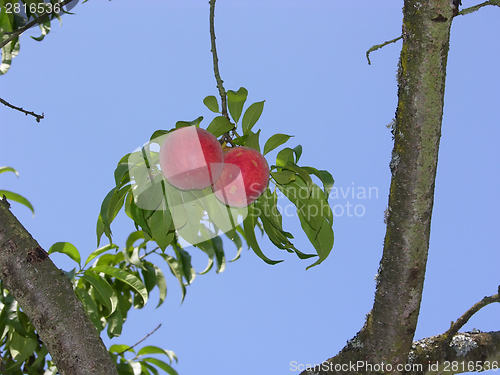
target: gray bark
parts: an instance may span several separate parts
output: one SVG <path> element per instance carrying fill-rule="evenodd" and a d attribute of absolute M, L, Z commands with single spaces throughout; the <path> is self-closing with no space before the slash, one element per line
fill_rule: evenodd
<path fill-rule="evenodd" d="M 114 364 L 95 327 L 88 317 L 83 306 L 75 294 L 70 281 L 62 271 L 56 268 L 45 252 L 9 210 L 9 203 L 5 200 L 0 200 L 0 277 L 5 287 L 15 298 L 34 326 L 39 336 L 47 348 L 61 375 L 107 375 L 118 374 Z"/>

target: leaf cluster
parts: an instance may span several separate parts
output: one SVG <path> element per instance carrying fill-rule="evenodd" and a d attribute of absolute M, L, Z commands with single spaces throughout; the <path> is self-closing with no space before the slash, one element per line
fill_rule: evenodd
<path fill-rule="evenodd" d="M 0 67 L 0 75 L 6 74 L 11 65 L 13 58 L 19 53 L 20 47 L 19 37 L 24 31 L 32 26 L 38 25 L 42 34 L 37 37 L 31 37 L 37 41 L 42 41 L 46 35 L 50 32 L 51 25 L 51 21 L 56 18 L 61 22 L 61 15 L 68 12 L 63 9 L 59 0 L 52 0 L 48 1 L 40 0 L 0 0 L 0 44 L 7 42 L 2 48 L 2 59 Z M 78 2 L 74 1 L 75 5 Z"/>
<path fill-rule="evenodd" d="M 302 147 L 285 148 L 278 153 L 276 163 L 270 170 L 272 184 L 257 201 L 242 209 L 226 206 L 215 198 L 210 187 L 203 190 L 181 191 L 171 186 L 163 176 L 159 163 L 159 150 L 169 133 L 185 126 L 199 126 L 204 117 L 200 116 L 192 121 L 178 121 L 173 129 L 155 131 L 148 142 L 138 150 L 123 157 L 114 172 L 115 185 L 103 200 L 97 224 L 98 243 L 104 234 L 112 242 L 111 224 L 122 208 L 133 221 L 136 228 L 144 233 L 145 242 L 154 241 L 164 253 L 170 245 L 175 253 L 170 260 L 181 273 L 175 276 L 190 282 L 193 274 L 189 254 L 180 244 L 187 243 L 203 251 L 208 257 L 207 267 L 201 273 L 207 272 L 217 263 L 216 271 L 220 272 L 226 267 L 222 236 L 235 243 L 238 252 L 234 260 L 240 257 L 243 239 L 261 259 L 270 264 L 282 262 L 269 259 L 261 250 L 255 233 L 257 227 L 278 248 L 295 254 L 302 259 L 318 256 L 318 260 L 309 267 L 320 264 L 329 254 L 333 246 L 333 216 L 327 198 L 334 182 L 330 173 L 311 167 L 302 167 L 297 164 L 302 153 Z M 213 118 L 206 130 L 218 138 L 223 148 L 239 146 L 251 147 L 260 152 L 260 131 L 253 128 L 263 113 L 264 101 L 253 103 L 243 112 L 248 93 L 243 87 L 236 91 L 228 90 L 227 95 L 228 109 L 232 119 L 221 114 L 217 97 L 207 96 L 203 101 L 209 110 L 219 115 Z M 302 227 L 317 254 L 306 254 L 297 249 L 292 243 L 293 235 L 283 229 L 282 208 L 278 201 L 278 192 L 288 199 L 300 221 Z M 292 136 L 285 134 L 275 134 L 265 142 L 262 153 L 266 155 L 289 140 Z M 320 180 L 321 188 L 313 181 L 312 176 Z"/>
<path fill-rule="evenodd" d="M 77 267 L 65 273 L 72 283 L 76 294 L 79 298 L 93 323 L 99 331 L 105 330 L 110 339 L 121 335 L 124 323 L 131 308 L 141 309 L 145 306 L 153 289 L 157 288 L 159 293 L 158 308 L 164 301 L 167 294 L 167 287 L 164 275 L 160 268 L 148 259 L 154 251 L 146 251 L 144 244 L 144 235 L 140 232 L 133 232 L 127 240 L 125 248 L 120 250 L 118 246 L 111 244 L 101 247 L 90 254 L 82 267 L 80 253 L 72 243 L 60 242 L 51 246 L 48 254 L 63 253 L 77 263 Z M 47 358 L 48 351 L 38 336 L 33 326 L 12 296 L 0 284 L 0 345 L 5 351 L 0 367 L 0 374 L 56 374 L 57 370 L 52 361 Z M 127 345 L 112 345 L 108 350 L 115 361 L 120 375 L 130 374 L 139 375 L 159 374 L 159 369 L 173 375 L 178 374 L 171 366 L 172 361 L 178 359 L 172 351 L 153 346 L 145 346 L 136 353 L 134 348 Z M 150 355 L 165 355 L 170 359 L 168 363 Z M 175 269 L 175 262 L 171 262 L 165 257 L 166 262 Z M 134 354 L 133 358 L 124 357 L 130 353 Z"/>

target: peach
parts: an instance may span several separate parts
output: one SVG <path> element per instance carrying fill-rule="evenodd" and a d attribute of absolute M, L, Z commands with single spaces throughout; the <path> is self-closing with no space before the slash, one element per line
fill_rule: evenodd
<path fill-rule="evenodd" d="M 161 147 L 159 157 L 161 169 L 163 174 L 169 183 L 175 187 L 182 190 L 203 189 L 212 185 L 218 179 L 221 174 L 223 169 L 224 155 L 222 148 L 217 138 L 207 131 L 194 126 L 190 126 L 177 129 L 168 134 Z"/>
<path fill-rule="evenodd" d="M 246 207 L 256 200 L 266 190 L 269 180 L 269 169 L 267 161 L 261 153 L 254 149 L 243 146 L 232 148 L 224 155 L 224 167 L 222 173 L 219 178 L 213 186 L 213 190 L 216 197 L 222 202 L 233 207 Z"/>

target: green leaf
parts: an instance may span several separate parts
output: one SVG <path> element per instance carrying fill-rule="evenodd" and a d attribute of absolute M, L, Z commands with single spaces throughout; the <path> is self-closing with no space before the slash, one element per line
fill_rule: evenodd
<path fill-rule="evenodd" d="M 61 253 L 65 254 L 71 258 L 73 260 L 80 265 L 81 261 L 80 255 L 78 251 L 74 245 L 68 242 L 57 242 L 51 246 L 48 252 L 48 254 L 57 253 Z"/>
<path fill-rule="evenodd" d="M 171 364 L 174 359 L 177 361 L 177 357 L 173 351 L 163 349 L 159 347 L 155 346 L 145 346 L 139 350 L 137 354 L 140 356 L 150 354 L 163 354 L 167 356 L 170 360 Z"/>
<path fill-rule="evenodd" d="M 224 254 L 222 239 L 219 237 L 214 237 L 212 240 L 214 252 L 215 252 L 216 260 L 216 273 L 220 273 L 224 271 L 226 266 L 226 262 L 225 253 Z"/>
<path fill-rule="evenodd" d="M 19 174 L 16 169 L 12 168 L 13 167 L 3 166 L 5 167 L 0 167 L 0 174 L 6 172 L 11 172 L 15 173 L 18 178 L 19 176 Z"/>
<path fill-rule="evenodd" d="M 167 263 L 172 273 L 177 279 L 181 287 L 182 296 L 181 303 L 182 303 L 185 297 L 186 293 L 186 287 L 183 281 L 183 275 L 182 264 L 175 258 L 167 254 L 160 254 L 165 260 Z"/>
<path fill-rule="evenodd" d="M 134 349 L 129 346 L 130 345 L 120 344 L 113 344 L 108 350 L 108 352 L 117 354 L 119 353 L 126 352 L 130 352 L 128 351 L 135 353 Z"/>
<path fill-rule="evenodd" d="M 155 241 L 162 250 L 163 252 L 171 244 L 174 239 L 173 222 L 169 208 L 164 204 L 163 207 L 155 211 L 154 212 L 147 221 L 150 228 L 152 236 Z"/>
<path fill-rule="evenodd" d="M 118 300 L 113 290 L 107 281 L 96 273 L 91 270 L 86 270 L 82 278 L 84 280 L 94 287 L 95 295 L 97 301 L 101 303 L 108 311 L 107 316 L 111 315 L 117 308 Z"/>
<path fill-rule="evenodd" d="M 165 362 L 155 358 L 145 358 L 142 360 L 153 364 L 161 369 L 167 373 L 171 375 L 178 375 L 178 374 L 170 365 Z"/>
<path fill-rule="evenodd" d="M 144 232 L 139 230 L 139 231 L 132 232 L 128 237 L 126 241 L 126 249 L 130 252 L 132 249 L 136 241 L 140 240 L 139 239 L 145 239 Z M 142 245 L 141 243 L 141 247 L 145 248 L 145 245 L 146 241 L 144 241 Z"/>
<path fill-rule="evenodd" d="M 50 20 L 42 23 L 39 23 L 39 26 L 41 30 L 41 35 L 38 37 L 34 37 L 32 36 L 30 37 L 37 41 L 42 41 L 44 38 L 50 31 L 51 26 L 50 25 Z"/>
<path fill-rule="evenodd" d="M 220 113 L 217 98 L 214 96 L 208 96 L 204 98 L 203 102 L 209 110 L 215 113 Z"/>
<path fill-rule="evenodd" d="M 248 91 L 242 87 L 236 92 L 232 90 L 228 90 L 227 93 L 228 108 L 231 115 L 235 123 L 238 123 L 240 117 L 243 109 L 243 107 L 248 95 Z"/>
<path fill-rule="evenodd" d="M 233 129 L 235 125 L 231 123 L 226 117 L 222 116 L 216 116 L 212 121 L 206 130 L 216 137 L 217 138 Z"/>
<path fill-rule="evenodd" d="M 289 170 L 282 170 L 284 171 L 275 172 L 271 172 L 271 175 L 277 183 L 281 185 L 285 185 L 295 180 L 296 174 L 296 173 Z"/>
<path fill-rule="evenodd" d="M 185 121 L 180 121 L 176 122 L 175 128 L 177 129 L 182 127 L 186 127 L 193 126 L 199 127 L 199 125 L 203 119 L 203 116 L 199 116 L 198 118 L 189 122 Z"/>
<path fill-rule="evenodd" d="M 107 319 L 108 326 L 107 331 L 108 336 L 111 340 L 113 337 L 117 337 L 120 336 L 122 331 L 123 325 L 125 319 L 121 313 L 120 309 L 116 309 L 113 314 L 110 315 Z"/>
<path fill-rule="evenodd" d="M 275 134 L 268 139 L 264 147 L 264 151 L 263 155 L 265 155 L 276 148 L 285 143 L 289 140 L 292 136 L 284 134 Z"/>
<path fill-rule="evenodd" d="M 259 129 L 260 130 L 256 133 L 254 133 L 250 131 L 247 134 L 247 138 L 245 142 L 245 146 L 248 147 L 252 148 L 260 152 L 259 138 L 261 130 Z"/>
<path fill-rule="evenodd" d="M 312 228 L 311 227 L 299 211 L 299 217 L 301 225 L 308 238 L 315 248 L 318 254 L 319 258 L 316 262 L 307 267 L 306 270 L 310 268 L 320 264 L 327 258 L 331 251 L 333 247 L 334 239 L 334 235 L 333 230 L 327 220 L 323 217 L 323 224 L 320 229 L 319 232 Z"/>
<path fill-rule="evenodd" d="M 10 68 L 12 61 L 12 59 L 18 55 L 20 48 L 19 38 L 17 37 L 10 42 L 5 45 L 2 49 L 2 59 L 0 67 L 0 75 L 6 74 Z M 3 30 L 6 31 L 13 31 L 11 30 Z"/>
<path fill-rule="evenodd" d="M 246 140 L 248 137 L 248 135 L 245 135 L 238 137 L 232 140 L 232 142 L 236 145 L 243 146 L 245 144 Z"/>
<path fill-rule="evenodd" d="M 151 135 L 150 140 L 150 142 L 159 144 L 161 146 L 160 140 L 161 141 L 162 141 L 166 138 L 164 136 L 170 132 L 167 130 L 157 130 Z"/>
<path fill-rule="evenodd" d="M 126 271 L 112 267 L 108 266 L 97 266 L 91 269 L 91 270 L 98 273 L 102 272 L 107 275 L 115 278 L 127 284 L 138 293 L 143 299 L 145 305 L 148 298 L 148 293 L 146 288 L 142 281 L 138 278 L 132 274 Z"/>
<path fill-rule="evenodd" d="M 276 166 L 278 167 L 282 167 L 286 165 L 289 162 L 293 163 L 294 161 L 294 152 L 291 148 L 286 148 L 282 150 L 277 154 L 276 162 Z"/>
<path fill-rule="evenodd" d="M 90 319 L 96 328 L 101 332 L 104 327 L 105 323 L 100 320 L 100 316 L 98 310 L 98 308 L 95 302 L 87 291 L 79 287 L 78 286 L 75 290 L 76 293 L 83 305 Z"/>
<path fill-rule="evenodd" d="M 212 240 L 213 239 L 210 239 L 203 242 L 196 244 L 196 247 L 200 249 L 207 254 L 208 258 L 208 263 L 204 270 L 198 273 L 201 274 L 199 275 L 205 274 L 210 271 L 213 266 L 214 262 L 215 254 L 214 246 Z"/>
<path fill-rule="evenodd" d="M 309 193 L 311 192 L 313 183 L 311 178 L 309 174 L 303 168 L 299 167 L 291 162 L 287 162 L 283 168 L 283 169 L 287 169 L 290 170 L 294 172 L 301 177 L 304 182 L 305 182 L 308 189 Z"/>
<path fill-rule="evenodd" d="M 5 190 L 0 190 L 0 198 L 1 200 L 4 195 L 8 200 L 11 200 L 19 203 L 22 204 L 31 210 L 34 217 L 34 209 L 30 202 L 27 199 L 20 195 L 16 193 Z"/>
<path fill-rule="evenodd" d="M 92 252 L 88 257 L 85 263 L 85 266 L 93 259 L 103 253 L 112 249 L 118 249 L 120 248 L 116 245 L 112 244 L 108 244 Z"/>
<path fill-rule="evenodd" d="M 191 255 L 179 246 L 174 243 L 173 247 L 177 257 L 177 261 L 180 263 L 180 269 L 184 278 L 189 285 L 194 279 L 196 274 L 191 264 Z"/>
<path fill-rule="evenodd" d="M 247 242 L 251 247 L 254 252 L 263 260 L 268 264 L 273 265 L 282 262 L 283 260 L 276 261 L 268 258 L 264 255 L 258 244 L 255 234 L 255 228 L 257 219 L 255 210 L 252 204 L 248 208 L 248 215 L 243 222 L 244 231 L 245 235 L 245 238 Z"/>
<path fill-rule="evenodd" d="M 167 286 L 165 278 L 163 273 L 160 268 L 155 265 L 153 265 L 155 271 L 156 279 L 156 286 L 158 287 L 159 291 L 159 302 L 156 308 L 160 307 L 162 305 L 166 298 L 167 292 Z"/>
<path fill-rule="evenodd" d="M 119 190 L 115 187 L 109 192 L 103 201 L 101 207 L 100 216 L 102 223 L 104 227 L 104 232 L 110 241 L 111 243 L 112 241 L 111 237 L 112 233 L 110 227 L 111 223 L 114 219 L 120 210 L 123 206 L 126 194 L 133 188 L 129 185 L 127 185 Z M 98 242 L 100 241 L 100 237 L 98 237 Z"/>
<path fill-rule="evenodd" d="M 332 190 L 334 184 L 334 180 L 332 176 L 328 171 L 324 170 L 317 170 L 316 168 L 310 167 L 302 167 L 307 173 L 312 174 L 313 174 L 319 178 L 323 184 L 325 196 L 326 199 L 328 199 L 330 191 Z"/>
<path fill-rule="evenodd" d="M 293 151 L 295 154 L 295 164 L 297 164 L 302 154 L 302 147 L 301 145 L 297 145 L 294 149 L 293 147 Z"/>
<path fill-rule="evenodd" d="M 242 127 L 244 134 L 248 134 L 248 133 L 259 119 L 263 111 L 265 101 L 261 101 L 263 102 L 258 102 L 254 103 L 247 108 L 243 117 L 242 123 Z"/>
<path fill-rule="evenodd" d="M 237 253 L 234 258 L 229 261 L 232 262 L 233 262 L 239 259 L 241 255 L 243 247 L 241 238 L 239 234 L 235 232 L 234 231 L 234 236 L 231 238 L 230 238 L 235 244 L 237 249 Z"/>
<path fill-rule="evenodd" d="M 128 163 L 119 163 L 117 167 L 114 172 L 115 181 L 116 185 L 117 188 L 121 188 L 124 185 L 130 182 L 129 165 Z"/>
<path fill-rule="evenodd" d="M 9 343 L 8 348 L 13 359 L 17 362 L 22 364 L 36 349 L 38 345 L 36 338 L 22 336 L 18 333 L 14 331 L 11 336 Z"/>

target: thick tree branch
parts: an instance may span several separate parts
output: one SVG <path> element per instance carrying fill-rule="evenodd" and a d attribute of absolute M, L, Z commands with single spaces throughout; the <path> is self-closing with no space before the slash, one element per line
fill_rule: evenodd
<path fill-rule="evenodd" d="M 403 42 L 399 65 L 398 80 L 398 102 L 394 134 L 394 146 L 390 165 L 392 176 L 390 190 L 384 250 L 379 270 L 374 304 L 363 328 L 338 355 L 326 361 L 329 365 L 343 365 L 359 361 L 374 365 L 391 364 L 391 374 L 402 374 L 403 370 L 398 366 L 404 366 L 407 362 L 418 320 L 428 253 L 435 184 L 444 102 L 445 81 L 451 24 L 456 7 L 448 0 L 431 0 L 424 2 L 413 0 L 405 0 L 403 10 Z M 318 374 L 340 374 L 352 371 L 338 370 L 331 366 L 311 373 Z M 385 373 L 381 368 L 365 368 L 358 373 L 371 374 Z"/>
<path fill-rule="evenodd" d="M 95 327 L 88 317 L 81 303 L 74 293 L 71 282 L 62 271 L 56 268 L 46 253 L 31 236 L 10 211 L 8 201 L 0 199 L 0 277 L 4 285 L 15 298 L 34 326 L 39 336 L 45 344 L 62 375 L 103 375 L 118 374 L 115 366 Z"/>
<path fill-rule="evenodd" d="M 392 174 L 384 252 L 380 267 L 374 305 L 367 326 L 367 339 L 365 343 L 369 357 L 375 363 L 389 362 L 395 365 L 404 363 L 411 346 L 418 319 L 428 252 L 435 183 L 444 102 L 445 80 L 451 23 L 455 7 L 447 0 L 433 0 L 423 3 L 411 0 L 406 0 L 403 10 L 403 43 L 399 66 L 398 81 L 398 103 L 394 136 L 395 142 L 390 165 Z"/>
<path fill-rule="evenodd" d="M 28 115 L 34 116 L 37 122 L 41 122 L 39 121 L 44 118 L 44 113 L 43 113 L 40 115 L 37 114 L 33 112 L 27 111 L 20 107 L 15 106 L 11 104 L 4 100 L 5 99 L 0 98 L 0 103 L 4 104 L 4 105 L 13 109 L 19 111 L 23 113 L 27 116 Z"/>
<path fill-rule="evenodd" d="M 479 372 L 485 370 L 497 370 L 500 366 L 500 332 L 484 332 L 476 331 L 455 334 L 450 341 L 447 333 L 419 340 L 414 342 L 408 359 L 408 363 L 405 366 L 407 370 L 402 374 L 409 375 L 430 375 L 445 374 L 449 375 L 467 372 Z"/>
<path fill-rule="evenodd" d="M 444 334 L 449 337 L 450 341 L 452 337 L 456 335 L 459 330 L 466 324 L 471 317 L 481 309 L 486 306 L 492 303 L 500 302 L 500 295 L 496 293 L 496 295 L 485 297 L 480 301 L 475 304 L 468 310 L 458 319 L 452 324 L 449 330 Z"/>

